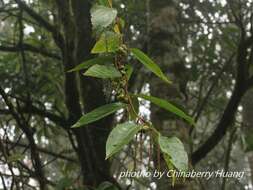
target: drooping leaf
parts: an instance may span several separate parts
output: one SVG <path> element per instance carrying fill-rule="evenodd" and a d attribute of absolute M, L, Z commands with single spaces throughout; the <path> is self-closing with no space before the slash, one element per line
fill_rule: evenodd
<path fill-rule="evenodd" d="M 132 48 L 131 51 L 135 58 L 139 60 L 142 64 L 157 76 L 164 81 L 168 83 L 171 83 L 171 81 L 169 81 L 169 80 L 162 71 L 158 65 L 143 52 L 140 50 L 136 48 Z"/>
<path fill-rule="evenodd" d="M 136 94 L 138 95 L 133 95 L 141 98 L 142 98 L 149 101 L 158 106 L 184 119 L 190 124 L 194 126 L 195 125 L 194 120 L 194 119 L 185 113 L 180 109 L 175 106 L 167 101 L 156 97 L 144 95 L 142 94 Z"/>
<path fill-rule="evenodd" d="M 113 155 L 118 152 L 127 144 L 131 141 L 136 133 L 138 133 L 138 131 L 142 129 L 142 126 L 136 125 L 135 123 L 125 122 L 127 123 L 120 124 L 115 127 L 110 133 L 106 143 L 106 159 L 107 159 Z"/>
<path fill-rule="evenodd" d="M 111 24 L 112 24 L 115 19 L 117 15 L 117 10 L 112 8 L 100 5 L 95 5 L 91 10 L 91 18 L 92 24 L 94 29 L 102 28 L 106 28 L 107 27 Z M 106 2 L 102 2 L 103 4 Z M 109 5 L 109 2 L 108 3 Z"/>
<path fill-rule="evenodd" d="M 98 78 L 107 79 L 118 78 L 122 76 L 121 74 L 114 66 L 110 65 L 95 65 L 91 67 L 83 74 L 86 76 L 94 77 Z"/>
<path fill-rule="evenodd" d="M 81 70 L 86 69 L 96 64 L 99 64 L 97 65 L 112 63 L 113 61 L 113 60 L 112 56 L 101 56 L 85 61 L 82 63 L 78 65 L 69 71 L 70 72 L 78 71 Z"/>
<path fill-rule="evenodd" d="M 117 103 L 108 104 L 95 109 L 92 111 L 82 116 L 72 127 L 73 128 L 75 128 L 83 126 L 101 119 L 117 111 L 118 110 L 126 107 L 126 104 L 121 103 L 117 102 Z"/>
<path fill-rule="evenodd" d="M 92 50 L 91 53 L 97 54 L 98 53 L 104 53 L 115 52 L 119 49 L 120 43 L 120 34 L 115 33 L 111 32 L 106 32 L 104 33 L 103 33 L 98 41 L 97 41 Z"/>
<path fill-rule="evenodd" d="M 158 140 L 159 145 L 161 150 L 165 155 L 164 157 L 165 157 L 166 162 L 172 163 L 176 169 L 180 170 L 181 171 L 187 171 L 188 169 L 188 156 L 186 151 L 185 151 L 183 143 L 176 137 L 172 137 L 170 138 L 159 135 Z"/>

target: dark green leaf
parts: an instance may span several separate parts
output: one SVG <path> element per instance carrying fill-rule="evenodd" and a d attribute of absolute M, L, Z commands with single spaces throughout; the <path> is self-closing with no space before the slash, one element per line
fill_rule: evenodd
<path fill-rule="evenodd" d="M 119 49 L 120 43 L 120 38 L 121 38 L 120 34 L 118 34 L 111 32 L 106 32 L 102 34 L 100 38 L 96 43 L 91 52 L 92 53 L 96 54 L 98 53 L 102 53 L 115 52 Z"/>
<path fill-rule="evenodd" d="M 135 123 L 131 123 L 127 122 L 126 123 L 120 124 L 115 127 L 111 132 L 107 140 L 106 145 L 106 159 L 107 159 L 113 155 L 121 150 L 124 146 L 130 142 L 138 131 L 142 129 L 142 126 L 136 125 Z"/>
<path fill-rule="evenodd" d="M 141 98 L 142 98 L 149 101 L 158 106 L 184 119 L 189 123 L 192 125 L 195 125 L 194 120 L 194 119 L 185 113 L 180 109 L 175 106 L 167 101 L 156 97 L 150 96 L 139 94 L 137 95 L 133 95 Z"/>
<path fill-rule="evenodd" d="M 112 24 L 115 19 L 117 15 L 117 10 L 115 9 L 100 5 L 97 5 L 93 7 L 91 11 L 91 18 L 92 24 L 94 29 L 103 28 L 105 28 L 111 24 Z"/>
<path fill-rule="evenodd" d="M 70 72 L 77 71 L 81 70 L 86 69 L 96 64 L 99 64 L 97 65 L 112 63 L 113 61 L 113 60 L 112 56 L 100 56 L 95 58 L 94 58 L 86 61 L 78 65 L 74 68 L 69 71 Z"/>
<path fill-rule="evenodd" d="M 171 81 L 169 81 L 169 80 L 162 71 L 159 66 L 144 53 L 140 50 L 135 48 L 132 48 L 131 51 L 136 59 L 138 59 L 141 63 L 145 65 L 145 67 L 146 67 L 157 76 L 163 80 L 168 83 L 171 83 Z"/>
<path fill-rule="evenodd" d="M 101 119 L 117 111 L 118 110 L 126 107 L 126 104 L 121 103 L 117 102 L 119 103 L 114 103 L 105 105 L 95 109 L 92 111 L 82 116 L 77 123 L 72 126 L 72 128 L 75 128 L 83 126 Z"/>
<path fill-rule="evenodd" d="M 108 1 L 109 0 L 99 0 L 99 4 L 103 6 L 110 7 L 110 5 Z"/>
<path fill-rule="evenodd" d="M 83 74 L 86 76 L 94 77 L 98 78 L 107 79 L 118 78 L 122 76 L 120 72 L 113 66 L 105 65 L 95 65 L 91 67 Z"/>
<path fill-rule="evenodd" d="M 165 154 L 165 158 L 166 162 L 172 163 L 174 166 L 176 168 L 181 171 L 187 171 L 188 169 L 188 156 L 184 148 L 184 146 L 182 142 L 176 137 L 172 137 L 170 138 L 159 135 L 159 137 L 158 141 L 161 151 Z"/>

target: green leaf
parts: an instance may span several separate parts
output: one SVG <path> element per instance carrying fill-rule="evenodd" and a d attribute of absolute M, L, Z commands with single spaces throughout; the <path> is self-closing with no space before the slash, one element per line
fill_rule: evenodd
<path fill-rule="evenodd" d="M 67 72 L 72 72 L 81 70 L 86 69 L 96 64 L 100 65 L 110 63 L 114 62 L 113 61 L 113 57 L 111 56 L 101 56 L 85 61 L 82 63 L 78 65 L 74 68 Z"/>
<path fill-rule="evenodd" d="M 121 150 L 124 146 L 130 142 L 138 131 L 142 129 L 142 126 L 136 125 L 135 123 L 125 122 L 127 123 L 120 124 L 115 127 L 110 133 L 106 143 L 106 159 L 107 159 L 113 155 Z"/>
<path fill-rule="evenodd" d="M 183 143 L 176 137 L 172 137 L 170 138 L 159 135 L 158 141 L 161 151 L 164 153 L 166 162 L 172 163 L 176 169 L 177 168 L 180 171 L 187 171 L 188 169 L 188 156 L 186 151 L 185 151 Z"/>
<path fill-rule="evenodd" d="M 120 38 L 121 38 L 120 34 L 118 34 L 111 32 L 106 32 L 102 34 L 100 38 L 96 43 L 91 51 L 91 53 L 97 54 L 100 53 L 104 53 L 115 52 L 119 49 L 120 43 Z"/>
<path fill-rule="evenodd" d="M 118 78 L 122 76 L 120 72 L 113 66 L 107 65 L 95 65 L 91 67 L 83 74 L 86 76 L 94 77 L 98 78 L 107 79 Z"/>
<path fill-rule="evenodd" d="M 115 9 L 100 5 L 95 5 L 91 10 L 91 18 L 92 24 L 94 29 L 105 28 L 112 24 L 115 19 L 117 15 L 117 10 Z"/>
<path fill-rule="evenodd" d="M 194 119 L 185 113 L 180 109 L 175 106 L 167 101 L 156 97 L 144 95 L 142 94 L 136 94 L 138 95 L 134 95 L 132 96 L 136 96 L 144 99 L 149 101 L 158 106 L 184 119 L 190 124 L 194 126 L 195 125 L 194 120 Z"/>
<path fill-rule="evenodd" d="M 108 1 L 109 0 L 99 0 L 99 4 L 103 6 L 110 7 L 110 5 Z"/>
<path fill-rule="evenodd" d="M 72 127 L 73 128 L 75 128 L 83 126 L 101 119 L 117 111 L 118 110 L 126 107 L 126 104 L 121 103 L 117 102 L 117 103 L 108 104 L 95 109 L 92 111 L 82 116 Z"/>
<path fill-rule="evenodd" d="M 171 83 L 171 81 L 169 81 L 169 80 L 165 75 L 157 64 L 152 60 L 143 52 L 140 50 L 136 48 L 132 48 L 131 51 L 135 58 L 137 59 L 146 67 L 157 76 L 164 81 L 168 83 Z"/>

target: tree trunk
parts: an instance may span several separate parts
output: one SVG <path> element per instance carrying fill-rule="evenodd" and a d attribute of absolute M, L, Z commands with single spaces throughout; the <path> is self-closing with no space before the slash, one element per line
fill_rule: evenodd
<path fill-rule="evenodd" d="M 245 126 L 244 131 L 245 134 L 252 134 L 253 132 L 253 104 L 252 100 L 253 94 L 253 90 L 249 90 L 246 94 L 242 101 L 243 103 L 243 113 L 242 111 L 243 117 L 243 125 Z M 253 153 L 251 149 L 251 152 L 248 153 L 248 159 L 250 168 L 251 176 L 251 183 L 253 183 Z"/>
<path fill-rule="evenodd" d="M 82 114 L 90 111 L 93 109 L 106 103 L 105 97 L 103 93 L 103 86 L 101 82 L 95 79 L 87 78 L 80 74 L 66 72 L 75 66 L 88 59 L 91 57 L 90 52 L 93 44 L 92 34 L 91 17 L 90 15 L 91 1 L 73 0 L 57 0 L 59 16 L 64 38 L 64 44 L 60 47 L 63 57 L 63 63 L 65 70 L 65 100 L 69 115 L 69 120 L 70 126 L 80 118 Z M 105 160 L 105 149 L 106 139 L 110 130 L 113 118 L 112 117 L 108 117 L 93 124 L 79 128 L 73 130 L 77 144 L 77 152 L 80 162 L 83 180 L 83 185 L 88 186 L 96 186 L 104 181 L 114 181 L 110 174 L 109 166 L 109 162 Z"/>

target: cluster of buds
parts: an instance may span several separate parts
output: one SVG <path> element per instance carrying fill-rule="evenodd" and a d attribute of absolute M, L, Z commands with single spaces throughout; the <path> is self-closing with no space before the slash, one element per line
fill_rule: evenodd
<path fill-rule="evenodd" d="M 121 73 L 122 77 L 113 81 L 112 85 L 116 93 L 116 99 L 122 102 L 128 103 L 127 87 L 127 82 L 128 84 L 127 77 L 127 73 L 123 59 L 124 59 L 124 55 L 123 54 L 119 54 L 116 59 L 115 64 L 119 72 Z"/>
<path fill-rule="evenodd" d="M 112 85 L 116 95 L 116 99 L 122 102 L 128 103 L 126 102 L 128 102 L 128 98 L 127 98 L 125 90 L 123 81 L 121 80 L 116 80 L 118 81 L 113 81 Z"/>

